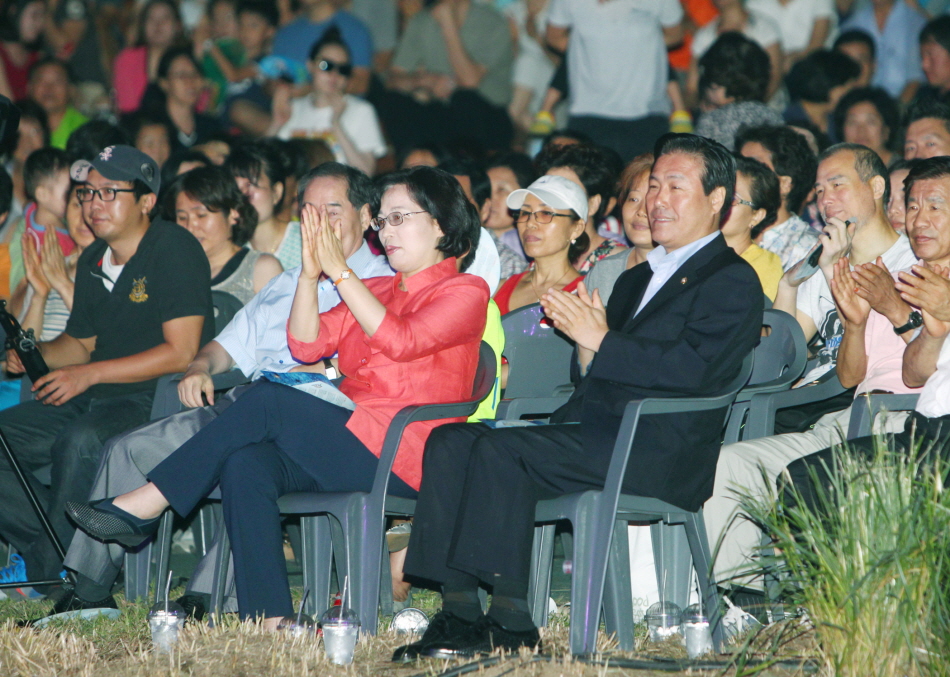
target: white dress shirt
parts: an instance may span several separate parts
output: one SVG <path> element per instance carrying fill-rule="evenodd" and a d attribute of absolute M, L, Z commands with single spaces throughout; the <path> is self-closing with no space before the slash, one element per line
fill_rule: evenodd
<path fill-rule="evenodd" d="M 642 298 L 636 314 L 638 314 L 653 297 L 673 276 L 683 263 L 720 234 L 718 228 L 715 232 L 672 251 L 668 253 L 663 246 L 658 246 L 647 254 L 647 262 L 653 272 L 652 276 Z"/>

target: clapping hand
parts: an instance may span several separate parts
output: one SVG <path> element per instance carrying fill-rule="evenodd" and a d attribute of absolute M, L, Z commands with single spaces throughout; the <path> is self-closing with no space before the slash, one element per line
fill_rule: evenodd
<path fill-rule="evenodd" d="M 58 237 L 52 237 L 46 236 L 42 243 L 40 264 L 44 273 L 54 289 L 60 289 L 64 286 L 73 284 L 67 269 L 67 264 Z"/>
<path fill-rule="evenodd" d="M 318 280 L 323 271 L 318 254 L 319 213 L 318 208 L 308 203 L 303 205 L 301 212 L 302 262 L 302 276 L 314 282 Z"/>
<path fill-rule="evenodd" d="M 600 297 L 599 290 L 595 290 L 593 296 L 589 295 L 586 285 L 582 282 L 578 284 L 576 295 L 553 289 L 542 295 L 540 300 L 546 315 L 551 319 L 555 327 L 566 334 L 580 346 L 594 352 L 598 351 L 602 341 L 608 330 L 605 307 Z"/>
<path fill-rule="evenodd" d="M 22 235 L 22 247 L 25 270 L 27 280 L 34 290 L 35 294 L 45 299 L 48 295 L 51 288 L 51 284 L 44 271 L 36 245 L 34 237 L 30 233 L 26 232 Z M 55 239 L 47 234 L 46 240 Z"/>
<path fill-rule="evenodd" d="M 912 272 L 899 272 L 897 287 L 906 302 L 921 309 L 925 329 L 930 335 L 939 338 L 947 336 L 950 332 L 950 272 L 950 268 L 926 264 L 912 266 Z"/>
<path fill-rule="evenodd" d="M 865 324 L 870 313 L 871 305 L 868 301 L 860 292 L 860 288 L 853 283 L 848 259 L 842 257 L 834 264 L 834 273 L 830 285 L 839 314 L 844 321 L 851 325 L 861 325 Z"/>
<path fill-rule="evenodd" d="M 340 272 L 347 268 L 346 257 L 343 250 L 342 237 L 342 222 L 338 219 L 332 223 L 326 207 L 321 205 L 318 212 L 319 227 L 316 242 L 317 252 L 322 270 L 334 280 L 338 279 Z"/>
<path fill-rule="evenodd" d="M 893 277 L 884 263 L 882 257 L 878 257 L 875 263 L 867 263 L 856 266 L 851 273 L 851 277 L 856 285 L 854 289 L 856 294 L 867 301 L 872 309 L 888 318 L 903 324 L 910 310 L 896 289 Z"/>

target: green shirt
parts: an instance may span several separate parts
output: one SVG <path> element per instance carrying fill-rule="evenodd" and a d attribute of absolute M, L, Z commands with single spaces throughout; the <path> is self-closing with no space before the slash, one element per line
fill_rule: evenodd
<path fill-rule="evenodd" d="M 482 338 L 492 349 L 495 354 L 496 364 L 496 375 L 495 384 L 488 396 L 483 400 L 476 411 L 467 421 L 471 422 L 477 422 L 483 419 L 494 419 L 499 402 L 501 366 L 501 359 L 505 344 L 505 338 L 501 318 L 500 310 L 494 301 L 490 300 L 488 304 L 488 310 L 486 326 Z"/>
<path fill-rule="evenodd" d="M 87 122 L 89 119 L 73 107 L 69 106 L 64 114 L 59 126 L 51 133 L 51 146 L 61 149 L 65 149 L 68 140 L 72 133 L 79 127 Z"/>

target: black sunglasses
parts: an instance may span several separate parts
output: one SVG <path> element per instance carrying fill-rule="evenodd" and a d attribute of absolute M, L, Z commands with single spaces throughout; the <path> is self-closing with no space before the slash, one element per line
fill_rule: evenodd
<path fill-rule="evenodd" d="M 353 68 L 351 64 L 342 64 L 326 59 L 318 61 L 317 66 L 321 71 L 330 72 L 337 71 L 344 77 L 350 77 L 352 73 Z"/>

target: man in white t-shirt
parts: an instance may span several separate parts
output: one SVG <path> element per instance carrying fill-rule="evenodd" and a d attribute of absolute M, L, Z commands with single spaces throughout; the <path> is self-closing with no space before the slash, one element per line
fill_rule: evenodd
<path fill-rule="evenodd" d="M 656 139 L 667 131 L 671 106 L 667 91 L 669 69 L 666 47 L 682 40 L 682 8 L 678 0 L 552 0 L 549 8 L 547 41 L 555 49 L 566 51 L 570 92 L 570 128 L 585 133 L 598 143 L 614 149 L 627 160 L 640 153 L 651 150 Z"/>
<path fill-rule="evenodd" d="M 824 46 L 832 30 L 836 17 L 836 13 L 833 0 L 748 0 L 747 9 L 766 15 L 778 26 L 781 32 L 781 43 L 787 66 L 791 65 L 809 53 Z"/>

